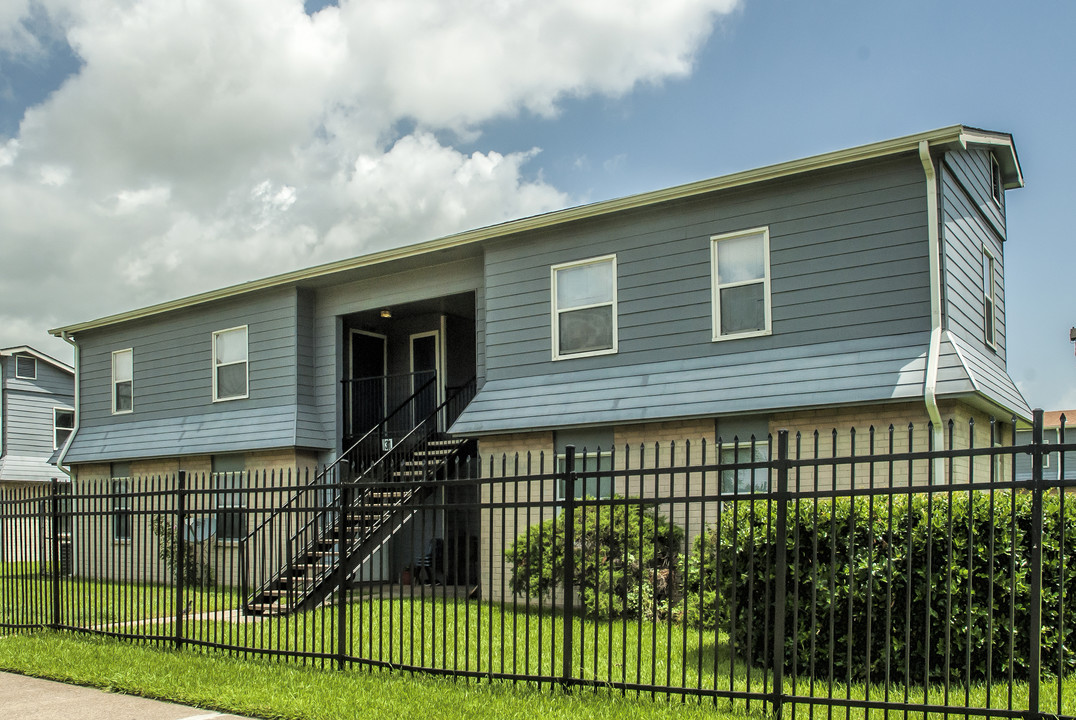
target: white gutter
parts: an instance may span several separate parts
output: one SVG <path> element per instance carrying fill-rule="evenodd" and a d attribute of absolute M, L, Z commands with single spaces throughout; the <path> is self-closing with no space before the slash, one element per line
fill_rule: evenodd
<path fill-rule="evenodd" d="M 74 421 L 73 428 L 57 460 L 57 467 L 68 476 L 70 482 L 75 480 L 72 472 L 64 466 L 65 457 L 76 436 L 80 426 L 80 347 L 70 336 L 67 332 L 62 332 L 60 337 L 74 348 L 74 355 L 73 363 L 74 371 Z"/>
<path fill-rule="evenodd" d="M 942 450 L 944 434 L 941 417 L 936 398 L 936 391 L 942 333 L 940 255 L 939 212 L 937 194 L 937 176 L 930 153 L 930 143 L 926 139 L 919 142 L 919 155 L 925 172 L 927 188 L 927 213 L 931 307 L 931 334 L 924 385 L 924 400 L 929 418 L 933 426 L 933 445 L 935 450 Z M 933 475 L 935 484 L 944 482 L 944 461 L 938 457 L 934 462 Z"/>

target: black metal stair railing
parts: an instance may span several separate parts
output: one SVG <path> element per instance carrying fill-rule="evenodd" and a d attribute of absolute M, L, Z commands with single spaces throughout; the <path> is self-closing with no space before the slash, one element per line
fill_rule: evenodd
<path fill-rule="evenodd" d="M 476 380 L 451 390 L 447 399 L 413 425 L 410 431 L 374 459 L 348 457 L 381 427 L 372 428 L 350 448 L 248 534 L 240 543 L 243 580 L 244 609 L 251 614 L 284 613 L 315 606 L 338 585 L 338 569 L 342 558 L 349 576 L 379 547 L 410 519 L 418 504 L 430 494 L 428 481 L 462 458 L 471 445 L 468 441 L 444 439 L 444 431 L 474 397 Z M 344 482 L 352 488 L 350 505 L 342 514 L 347 545 L 341 553 L 339 495 Z M 422 386 L 394 414 L 421 395 Z M 354 480 L 349 480 L 351 466 L 361 468 Z"/>
<path fill-rule="evenodd" d="M 343 446 L 348 447 L 358 438 L 364 436 L 370 428 L 379 427 L 383 437 L 400 437 L 408 433 L 418 420 L 424 417 L 437 405 L 436 372 L 431 370 L 399 374 L 345 379 L 341 381 L 342 415 L 342 430 Z"/>

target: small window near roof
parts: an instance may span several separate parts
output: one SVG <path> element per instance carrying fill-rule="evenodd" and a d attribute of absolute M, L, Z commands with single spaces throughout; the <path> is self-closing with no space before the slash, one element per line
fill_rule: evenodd
<path fill-rule="evenodd" d="M 1000 166 L 995 156 L 991 155 L 991 191 L 993 199 L 999 205 L 1001 204 L 1003 191 L 1002 178 Z"/>
<path fill-rule="evenodd" d="M 54 408 L 54 450 L 63 447 L 73 430 L 74 426 L 74 411 L 70 409 L 60 408 Z"/>
<path fill-rule="evenodd" d="M 615 255 L 552 266 L 552 350 L 553 360 L 613 353 L 617 352 L 617 320 L 616 316 L 617 274 Z"/>
<path fill-rule="evenodd" d="M 711 264 L 713 292 L 712 309 L 713 341 L 770 334 L 771 329 L 770 304 L 769 244 L 768 227 L 711 236 Z"/>
<path fill-rule="evenodd" d="M 213 354 L 213 400 L 218 401 L 248 398 L 248 337 L 247 326 L 214 332 L 212 336 Z"/>
<path fill-rule="evenodd" d="M 16 378 L 25 379 L 36 379 L 37 373 L 37 359 L 28 355 L 15 355 L 15 374 Z"/>

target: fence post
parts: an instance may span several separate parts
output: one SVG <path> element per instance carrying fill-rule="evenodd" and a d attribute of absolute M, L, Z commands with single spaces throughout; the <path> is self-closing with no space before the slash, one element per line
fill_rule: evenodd
<path fill-rule="evenodd" d="M 1041 614 L 1042 588 L 1042 545 L 1041 540 L 1043 529 L 1043 409 L 1034 409 L 1033 414 L 1032 461 L 1032 478 L 1031 482 L 1032 502 L 1031 534 L 1032 550 L 1030 588 L 1029 666 L 1028 709 L 1028 719 L 1040 718 L 1041 644 L 1042 621 Z"/>
<path fill-rule="evenodd" d="M 58 478 L 52 478 L 50 484 L 50 519 L 52 540 L 50 550 L 52 569 L 52 586 L 51 595 L 52 611 L 51 615 L 52 621 L 50 625 L 51 629 L 58 629 L 61 623 L 60 612 L 60 559 L 59 487 Z"/>
<path fill-rule="evenodd" d="M 185 579 L 186 533 L 184 532 L 186 524 L 186 471 L 179 470 L 177 476 L 176 507 L 176 558 L 175 562 L 176 570 L 175 630 L 175 646 L 177 650 L 182 649 L 184 640 L 185 590 Z"/>
<path fill-rule="evenodd" d="M 562 583 L 564 590 L 564 602 L 562 642 L 562 670 L 561 685 L 566 688 L 570 686 L 573 676 L 572 664 L 573 654 L 574 614 L 574 588 L 575 570 L 574 553 L 575 531 L 574 524 L 576 475 L 575 466 L 575 445 L 567 445 L 565 449 L 564 490 L 564 510 L 562 519 L 564 531 L 564 551 Z"/>
<path fill-rule="evenodd" d="M 788 452 L 788 429 L 778 430 L 777 447 L 777 460 L 774 464 L 777 474 L 777 490 L 774 498 L 777 504 L 776 513 L 775 584 L 773 638 L 773 678 L 772 715 L 781 716 L 784 693 L 783 688 L 785 628 L 787 597 L 787 557 L 788 491 L 789 463 Z"/>
<path fill-rule="evenodd" d="M 337 661 L 338 669 L 343 670 L 345 666 L 347 654 L 346 649 L 348 616 L 347 577 L 346 567 L 348 558 L 347 535 L 347 513 L 351 503 L 350 499 L 351 491 L 350 485 L 344 481 L 344 474 L 334 470 L 334 475 L 337 481 L 338 489 L 337 497 L 338 505 L 337 549 Z"/>

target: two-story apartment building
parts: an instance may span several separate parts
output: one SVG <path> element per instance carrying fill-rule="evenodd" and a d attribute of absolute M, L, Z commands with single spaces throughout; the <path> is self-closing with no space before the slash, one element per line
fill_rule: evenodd
<path fill-rule="evenodd" d="M 27 346 L 0 349 L 0 488 L 20 488 L 47 483 L 54 478 L 66 481 L 67 477 L 52 460 L 57 450 L 63 448 L 74 427 L 74 370 L 69 365 Z"/>
<path fill-rule="evenodd" d="M 633 196 L 576 207 L 251 282 L 52 330 L 75 345 L 79 400 L 74 438 L 61 459 L 78 478 L 118 477 L 178 470 L 204 471 L 321 464 L 338 457 L 408 398 L 403 433 L 441 403 L 458 402 L 443 428 L 457 437 L 476 438 L 481 453 L 556 452 L 569 442 L 587 446 L 758 436 L 774 431 L 942 423 L 949 418 L 1029 418 L 1030 410 L 1007 373 L 1004 268 L 1006 191 L 1024 185 L 1012 136 L 959 125 Z"/>
<path fill-rule="evenodd" d="M 58 450 L 64 446 L 74 427 L 74 369 L 66 364 L 28 346 L 0 348 L 0 496 L 14 504 L 42 488 L 54 478 L 67 482 L 67 475 L 56 466 L 55 460 Z M 30 517 L 0 524 L 0 560 L 36 558 L 45 525 Z M 8 518 L 21 514 L 21 510 L 12 513 L 9 506 Z"/>

